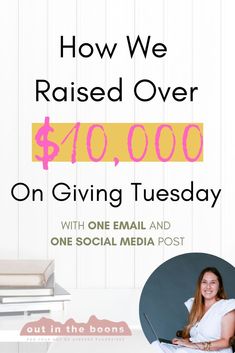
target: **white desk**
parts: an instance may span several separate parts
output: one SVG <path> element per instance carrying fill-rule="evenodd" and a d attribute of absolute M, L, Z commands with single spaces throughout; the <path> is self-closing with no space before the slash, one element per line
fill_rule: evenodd
<path fill-rule="evenodd" d="M 153 348 L 149 344 L 141 331 L 138 316 L 138 307 L 140 290 L 126 289 L 125 290 L 119 289 L 94 289 L 86 290 L 79 289 L 77 290 L 69 290 L 72 295 L 72 299 L 68 306 L 67 312 L 56 312 L 49 314 L 35 314 L 28 316 L 10 316 L 0 317 L 0 353 L 53 353 L 66 352 L 71 353 L 80 351 L 81 352 L 97 353 L 116 352 L 117 349 L 123 353 L 133 352 L 151 352 Z M 104 337 L 100 337 L 98 341 L 94 336 L 92 340 L 85 340 L 85 337 L 66 337 L 44 336 L 30 337 L 20 336 L 20 332 L 25 323 L 38 320 L 42 317 L 48 317 L 63 323 L 68 319 L 72 318 L 78 322 L 87 322 L 91 315 L 95 315 L 99 319 L 104 319 L 115 321 L 126 321 L 133 333 L 133 336 L 127 337 L 109 337 L 109 341 Z M 10 343 L 2 343 L 4 342 L 12 342 Z"/>

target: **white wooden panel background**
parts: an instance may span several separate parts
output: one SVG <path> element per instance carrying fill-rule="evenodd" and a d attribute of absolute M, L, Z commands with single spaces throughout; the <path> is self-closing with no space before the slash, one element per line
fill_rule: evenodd
<path fill-rule="evenodd" d="M 156 267 L 169 258 L 185 252 L 206 252 L 220 256 L 234 265 L 234 210 L 235 150 L 233 106 L 234 99 L 235 53 L 233 45 L 235 2 L 231 0 L 76 0 L 4 0 L 0 6 L 0 26 L 1 40 L 0 75 L 1 79 L 0 92 L 2 111 L 0 149 L 2 166 L 0 191 L 2 200 L 1 215 L 2 230 L 0 252 L 0 258 L 55 258 L 57 282 L 69 289 L 77 290 L 82 299 L 78 307 L 84 319 L 91 314 L 88 299 L 99 289 L 96 305 L 98 311 L 103 310 L 102 300 L 107 300 L 110 317 L 115 318 L 120 314 L 134 325 L 138 325 L 138 305 L 118 299 L 119 290 L 134 290 L 127 295 L 138 295 L 147 278 Z M 42 170 L 41 165 L 31 162 L 31 123 L 42 121 L 47 114 L 53 122 L 161 122 L 204 122 L 204 162 L 195 164 L 177 163 L 162 164 L 158 163 L 121 164 L 115 168 L 111 162 L 98 164 L 80 163 L 75 166 L 68 163 L 50 164 L 48 173 Z M 62 248 L 50 246 L 50 237 L 61 234 L 60 219 L 99 220 L 169 220 L 172 224 L 172 234 L 186 236 L 184 247 L 146 247 L 132 248 L 104 247 Z M 123 77 L 123 103 L 99 102 L 75 103 L 35 102 L 35 78 L 48 79 L 52 85 L 66 85 L 73 81 L 78 85 L 109 87 L 118 83 L 118 77 Z M 127 199 L 130 181 L 140 181 L 148 187 L 187 187 L 192 179 L 197 187 L 222 188 L 222 196 L 218 205 L 212 209 L 205 203 L 137 203 L 131 198 Z M 104 203 L 77 204 L 71 201 L 60 203 L 48 196 L 51 185 L 61 181 L 84 187 L 94 184 L 98 187 L 123 187 L 123 206 L 115 209 Z M 199 86 L 194 103 L 163 103 L 157 98 L 146 104 L 134 99 L 132 93 L 134 82 L 146 77 L 160 86 Z M 73 34 L 77 36 L 77 42 L 119 43 L 113 59 L 100 60 L 97 56 L 87 59 L 79 58 L 75 59 L 66 54 L 63 60 L 59 58 L 59 35 L 70 41 Z M 127 54 L 125 36 L 135 37 L 139 34 L 143 39 L 151 34 L 151 43 L 164 42 L 169 50 L 165 59 L 137 57 L 131 60 Z M 17 204 L 10 196 L 10 189 L 19 180 L 46 191 L 44 203 L 27 201 Z M 30 345 L 12 344 L 2 346 L 5 352 L 29 352 Z M 46 344 L 35 346 L 34 351 L 46 351 Z M 104 231 L 98 235 L 114 235 Z M 83 235 L 92 233 L 85 231 Z"/>

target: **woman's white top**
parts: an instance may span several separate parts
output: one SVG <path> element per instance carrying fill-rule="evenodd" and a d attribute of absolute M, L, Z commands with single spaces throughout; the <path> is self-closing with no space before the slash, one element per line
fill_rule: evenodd
<path fill-rule="evenodd" d="M 190 340 L 195 343 L 200 342 L 212 341 L 217 340 L 221 338 L 221 321 L 224 315 L 231 311 L 235 309 L 235 299 L 230 299 L 226 300 L 222 299 L 212 305 L 208 310 L 203 316 L 200 321 L 193 326 L 190 331 Z M 193 304 L 194 298 L 191 298 L 185 302 L 185 304 L 189 312 L 190 312 Z"/>
<path fill-rule="evenodd" d="M 208 310 L 198 322 L 191 328 L 190 333 L 190 341 L 194 343 L 201 342 L 205 342 L 217 340 L 221 338 L 221 322 L 224 315 L 233 310 L 235 310 L 235 299 L 221 299 L 211 306 Z M 161 343 L 158 341 L 153 341 L 152 345 L 156 353 L 206 353 L 203 350 L 174 345 L 165 343 Z M 210 351 L 210 353 L 232 353 L 232 348 L 230 347 L 216 351 Z M 191 298 L 184 303 L 190 313 L 193 304 L 194 298 Z"/>

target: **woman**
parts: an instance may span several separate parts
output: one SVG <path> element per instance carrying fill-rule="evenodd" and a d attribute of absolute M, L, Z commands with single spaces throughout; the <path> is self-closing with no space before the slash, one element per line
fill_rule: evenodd
<path fill-rule="evenodd" d="M 173 344 L 167 344 L 156 341 L 151 344 L 157 347 L 156 351 L 160 353 L 185 353 L 194 352 L 191 350 L 204 351 L 220 351 L 220 353 L 231 353 L 232 349 L 229 345 L 229 339 L 235 334 L 235 299 L 226 299 L 226 295 L 224 290 L 223 281 L 221 275 L 217 269 L 213 267 L 206 267 L 200 274 L 198 279 L 194 298 L 189 299 L 185 304 L 189 312 L 189 317 L 188 324 L 183 331 L 183 338 L 174 338 L 172 341 Z"/>

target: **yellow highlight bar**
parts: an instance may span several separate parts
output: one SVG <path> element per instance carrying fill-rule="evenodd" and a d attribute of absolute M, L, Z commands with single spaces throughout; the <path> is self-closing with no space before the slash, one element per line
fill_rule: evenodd
<path fill-rule="evenodd" d="M 169 161 L 173 162 L 180 161 L 203 161 L 203 123 L 88 123 L 48 123 L 50 127 L 50 132 L 46 128 L 46 119 L 44 124 L 40 123 L 32 123 L 32 161 L 41 161 L 45 156 L 49 156 L 49 161 L 62 162 L 60 161 L 81 162 L 99 161 L 106 162 L 114 161 L 117 165 L 119 161 L 126 162 L 136 161 L 149 162 Z M 53 153 L 56 154 L 53 158 Z"/>

